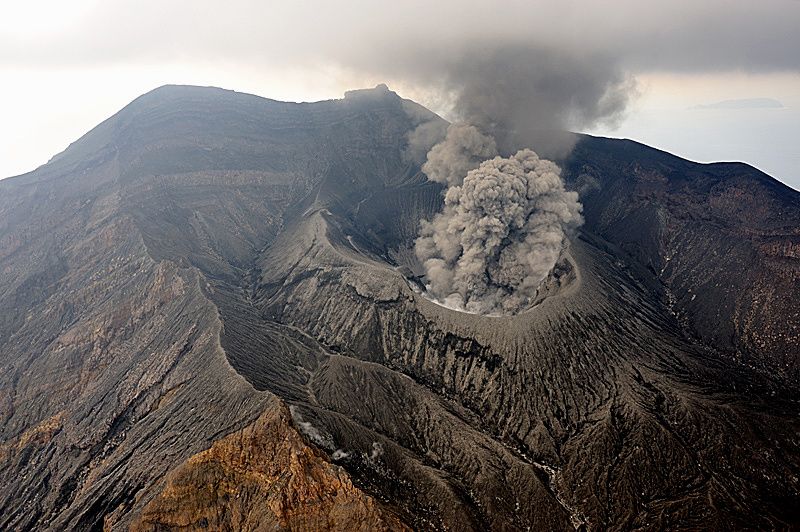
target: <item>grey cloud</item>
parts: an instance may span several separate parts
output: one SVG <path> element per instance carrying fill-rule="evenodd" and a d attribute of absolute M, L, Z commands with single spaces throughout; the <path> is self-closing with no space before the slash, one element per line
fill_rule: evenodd
<path fill-rule="evenodd" d="M 449 53 L 469 42 L 495 43 L 491 48 L 553 46 L 576 54 L 587 53 L 613 57 L 629 70 L 800 70 L 799 46 L 800 2 L 789 0 L 727 0 L 644 2 L 638 0 L 539 2 L 508 0 L 496 2 L 461 1 L 381 3 L 358 0 L 345 3 L 320 0 L 301 2 L 262 2 L 254 0 L 232 0 L 224 5 L 208 0 L 160 2 L 153 0 L 97 2 L 90 11 L 62 31 L 22 42 L 11 35 L 0 36 L 0 61 L 59 64 L 128 60 L 178 58 L 184 60 L 222 59 L 279 61 L 287 63 L 332 63 L 361 68 L 366 63 L 407 63 L 421 51 L 433 56 L 442 49 Z"/>
<path fill-rule="evenodd" d="M 635 90 L 635 83 L 611 59 L 586 52 L 578 54 L 553 48 L 528 45 L 516 45 L 467 51 L 454 55 L 434 69 L 442 75 L 448 91 L 454 95 L 455 112 L 460 120 L 476 126 L 496 138 L 500 151 L 508 154 L 524 147 L 531 147 L 548 157 L 559 158 L 567 155 L 575 140 L 568 130 L 594 126 L 599 123 L 614 123 L 619 119 Z"/>
<path fill-rule="evenodd" d="M 73 65 L 166 64 L 240 65 L 263 72 L 306 71 L 311 78 L 324 69 L 337 69 L 343 78 L 355 80 L 378 79 L 436 95 L 453 106 L 453 118 L 475 125 L 496 138 L 500 153 L 509 154 L 522 147 L 532 147 L 546 157 L 561 157 L 575 140 L 564 130 L 584 129 L 618 120 L 635 92 L 634 79 L 638 73 L 653 71 L 800 71 L 800 1 L 766 0 L 757 4 L 742 0 L 675 1 L 659 3 L 623 0 L 612 3 L 595 1 L 537 2 L 506 0 L 494 3 L 471 1 L 380 3 L 357 0 L 345 3 L 318 1 L 265 3 L 254 0 L 233 0 L 222 7 L 208 0 L 163 2 L 140 0 L 99 2 L 84 16 L 60 31 L 29 38 L 0 34 L 0 66 L 47 67 L 65 68 Z"/>
<path fill-rule="evenodd" d="M 642 2 L 637 0 L 542 2 L 504 0 L 493 2 L 445 0 L 433 3 L 416 0 L 400 3 L 380 3 L 364 0 L 336 3 L 321 0 L 265 3 L 255 0 L 232 0 L 223 7 L 209 0 L 163 2 L 152 0 L 98 2 L 82 16 L 60 30 L 41 35 L 0 34 L 0 67 L 47 68 L 133 64 L 225 65 L 273 73 L 305 70 L 310 78 L 329 68 L 355 83 L 375 78 L 433 95 L 451 105 L 454 119 L 475 125 L 496 139 L 500 153 L 509 154 L 523 147 L 532 147 L 544 156 L 558 158 L 568 152 L 574 140 L 567 130 L 585 129 L 619 120 L 635 90 L 635 75 L 649 71 L 699 71 L 742 70 L 747 72 L 800 71 L 800 2 L 785 0 L 729 0 Z M 437 132 L 421 130 L 410 140 L 409 157 L 419 160 L 422 146 Z"/>
<path fill-rule="evenodd" d="M 265 69 L 274 64 L 313 66 L 334 62 L 344 67 L 397 70 L 425 56 L 435 56 L 440 50 L 449 55 L 470 43 L 491 44 L 490 50 L 505 48 L 534 49 L 550 46 L 581 56 L 610 58 L 627 70 L 739 71 L 800 71 L 800 36 L 800 2 L 789 0 L 725 0 L 645 2 L 638 0 L 537 2 L 514 0 L 491 2 L 444 0 L 434 3 L 415 0 L 399 3 L 384 3 L 361 0 L 346 2 L 309 1 L 264 3 L 256 0 L 232 0 L 224 5 L 207 0 L 161 2 L 154 0 L 96 2 L 92 10 L 61 31 L 21 41 L 12 35 L 0 35 L 0 63 L 64 65 L 129 60 L 192 60 L 262 61 Z"/>

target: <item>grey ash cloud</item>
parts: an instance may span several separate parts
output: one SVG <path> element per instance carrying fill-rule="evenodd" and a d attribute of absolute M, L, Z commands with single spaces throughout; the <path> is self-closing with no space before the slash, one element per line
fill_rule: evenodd
<path fill-rule="evenodd" d="M 477 127 L 467 124 L 460 123 L 449 126 L 446 130 L 446 136 L 443 141 L 435 144 L 427 154 L 426 161 L 422 168 L 430 180 L 452 186 L 461 184 L 468 172 L 479 166 L 481 162 L 495 156 L 497 152 L 497 146 L 495 140 L 490 136 L 481 133 Z M 430 122 L 422 125 L 412 132 L 409 139 L 410 144 L 418 144 L 417 131 L 426 128 Z"/>
<path fill-rule="evenodd" d="M 566 157 L 575 142 L 570 129 L 618 120 L 634 90 L 634 83 L 609 59 L 589 54 L 573 54 L 548 47 L 519 45 L 495 47 L 485 46 L 444 56 L 424 56 L 407 75 L 424 84 L 440 83 L 440 90 L 452 96 L 453 112 L 461 121 L 450 126 L 444 139 L 430 148 L 422 168 L 430 179 L 448 186 L 443 210 L 431 220 L 422 220 L 415 250 L 425 270 L 428 295 L 448 307 L 469 312 L 492 315 L 516 313 L 530 306 L 541 283 L 552 270 L 568 242 L 566 236 L 583 222 L 577 193 L 565 190 L 558 166 L 530 149 L 551 157 Z M 418 153 L 442 133 L 426 121 L 410 134 L 408 151 Z"/>
<path fill-rule="evenodd" d="M 458 120 L 471 124 L 495 138 L 501 153 L 511 153 L 525 147 L 531 147 L 545 156 L 555 158 L 566 156 L 576 140 L 569 130 L 588 128 L 600 123 L 614 124 L 621 118 L 629 101 L 637 94 L 635 80 L 623 71 L 614 59 L 587 51 L 577 53 L 531 44 L 503 44 L 496 47 L 489 45 L 463 50 L 412 74 L 426 84 L 438 83 L 425 77 L 433 71 L 442 91 L 452 95 L 453 113 Z"/>
<path fill-rule="evenodd" d="M 433 148 L 427 165 L 432 179 L 448 183 L 444 207 L 431 221 L 423 220 L 415 247 L 417 255 L 425 269 L 428 294 L 437 301 L 453 309 L 486 315 L 513 314 L 530 306 L 541 282 L 553 268 L 567 242 L 567 234 L 582 223 L 581 206 L 576 192 L 565 190 L 558 166 L 526 148 L 507 158 L 497 156 L 472 168 L 476 154 L 486 153 L 495 146 L 490 137 L 482 136 L 473 126 L 450 126 L 446 140 Z M 453 169 L 469 169 L 459 182 Z M 430 170 L 431 159 L 437 162 L 434 172 Z"/>
<path fill-rule="evenodd" d="M 444 209 L 431 220 L 422 220 L 415 250 L 425 270 L 428 295 L 444 305 L 459 310 L 482 314 L 514 314 L 530 306 L 541 283 L 553 269 L 568 241 L 566 236 L 583 222 L 577 193 L 565 190 L 557 164 L 539 157 L 536 151 L 550 157 L 566 157 L 575 142 L 569 130 L 617 120 L 634 91 L 634 83 L 609 59 L 589 54 L 573 54 L 548 47 L 520 45 L 476 48 L 469 52 L 422 59 L 410 74 L 421 83 L 435 83 L 434 73 L 442 91 L 452 95 L 455 115 L 462 121 L 449 126 L 445 139 L 432 146 L 422 167 L 429 179 L 447 185 Z M 416 152 L 432 141 L 431 121 L 421 124 L 409 137 L 409 150 Z"/>
<path fill-rule="evenodd" d="M 430 221 L 423 219 L 414 249 L 425 270 L 428 295 L 448 307 L 467 312 L 491 315 L 517 313 L 531 305 L 543 280 L 552 271 L 568 241 L 566 236 L 583 222 L 577 193 L 565 190 L 558 166 L 530 149 L 551 157 L 566 157 L 575 142 L 570 128 L 584 128 L 603 122 L 612 123 L 621 116 L 636 86 L 612 59 L 587 52 L 578 54 L 529 43 L 508 44 L 501 42 L 470 46 L 447 54 L 425 54 L 402 74 L 420 84 L 438 86 L 438 91 L 450 95 L 454 114 L 460 121 L 448 127 L 445 139 L 431 147 L 422 168 L 431 180 L 448 185 L 443 210 Z M 408 152 L 418 153 L 442 133 L 426 121 L 410 134 Z"/>

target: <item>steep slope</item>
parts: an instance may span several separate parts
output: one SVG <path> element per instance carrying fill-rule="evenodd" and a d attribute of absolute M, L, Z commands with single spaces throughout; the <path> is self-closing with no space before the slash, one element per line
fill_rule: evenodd
<path fill-rule="evenodd" d="M 0 299 L 5 310 L 0 321 L 0 506 L 0 529 L 89 529 L 101 526 L 105 515 L 117 511 L 121 527 L 129 520 L 128 511 L 147 502 L 156 483 L 179 462 L 208 447 L 209 443 L 255 420 L 272 398 L 256 391 L 231 369 L 218 342 L 222 326 L 216 307 L 209 301 L 207 273 L 234 278 L 238 265 L 275 233 L 288 197 L 306 194 L 309 186 L 289 176 L 288 166 L 311 167 L 315 155 L 294 164 L 290 153 L 281 161 L 271 157 L 277 170 L 250 171 L 245 155 L 252 141 L 243 128 L 235 139 L 222 128 L 226 141 L 237 146 L 234 159 L 246 167 L 232 175 L 226 170 L 190 173 L 206 165 L 202 137 L 187 134 L 193 128 L 226 123 L 216 115 L 202 112 L 210 108 L 229 120 L 248 122 L 252 108 L 239 106 L 239 98 L 282 110 L 292 106 L 213 89 L 167 87 L 141 97 L 38 171 L 0 182 Z M 349 104 L 322 104 L 319 120 L 343 128 L 353 112 Z M 165 170 L 165 164 L 189 173 L 170 177 L 148 173 L 152 169 Z M 291 127 L 270 120 L 266 137 Z M 278 151 L 280 147 L 265 141 L 258 143 Z"/>
<path fill-rule="evenodd" d="M 696 165 L 627 141 L 584 138 L 564 166 L 570 185 L 581 193 L 587 220 L 531 310 L 513 317 L 491 318 L 456 313 L 427 301 L 410 275 L 416 267 L 410 251 L 418 222 L 441 208 L 440 185 L 428 182 L 406 148 L 408 134 L 422 122 L 443 123 L 434 115 L 382 87 L 315 104 L 287 104 L 215 89 L 165 87 L 141 97 L 36 172 L 0 182 L 0 300 L 8 310 L 0 320 L 0 446 L 0 528 L 74 528 L 177 527 L 200 522 L 220 528 L 280 523 L 291 528 L 316 525 L 466 530 L 792 527 L 800 520 L 796 334 L 797 330 L 799 195 L 744 165 Z M 321 501 L 273 510 L 293 484 Z M 300 438 L 274 396 L 292 405 Z M 242 486 L 245 502 L 220 496 L 231 485 Z M 329 509 L 342 496 L 349 514 Z M 304 457 L 301 469 L 291 468 L 293 451 Z M 289 462 L 287 485 L 276 481 Z M 307 485 L 298 471 L 314 471 Z"/>
<path fill-rule="evenodd" d="M 528 313 L 512 318 L 487 318 L 460 314 L 434 305 L 407 288 L 399 274 L 381 276 L 377 265 L 355 260 L 324 240 L 323 214 L 309 222 L 318 232 L 305 228 L 275 246 L 282 256 L 265 255 L 263 270 L 277 277 L 284 260 L 293 267 L 279 289 L 256 303 L 265 318 L 290 324 L 321 340 L 334 355 L 320 366 L 306 365 L 308 398 L 296 397 L 331 434 L 336 447 L 355 450 L 352 468 L 374 478 L 382 473 L 361 459 L 375 440 L 385 449 L 398 444 L 410 457 L 403 456 L 398 481 L 399 499 L 441 506 L 436 512 L 447 516 L 442 495 L 427 496 L 418 486 L 455 477 L 477 516 L 455 528 L 548 527 L 558 522 L 556 508 L 542 520 L 543 507 L 555 500 L 572 522 L 605 528 L 693 526 L 736 529 L 754 521 L 752 503 L 765 510 L 761 526 L 776 526 L 787 509 L 784 498 L 797 491 L 794 405 L 774 400 L 768 408 L 756 394 L 744 399 L 735 389 L 758 386 L 758 393 L 772 393 L 768 383 L 742 373 L 707 363 L 716 356 L 682 336 L 680 324 L 660 303 L 663 289 L 641 269 L 625 265 L 587 235 L 573 242 L 569 258 L 580 275 Z M 258 387 L 275 390 L 272 379 L 262 368 L 273 368 L 281 354 L 259 349 L 257 357 L 239 348 L 240 331 L 227 329 L 222 341 L 234 366 Z M 246 321 L 224 304 L 221 314 L 236 323 Z M 284 256 L 292 240 L 298 256 Z M 386 368 L 401 372 L 413 380 L 394 376 Z"/>
<path fill-rule="evenodd" d="M 600 236 L 618 245 L 629 257 L 648 268 L 667 287 L 670 307 L 682 318 L 697 337 L 735 361 L 790 383 L 794 387 L 800 386 L 800 310 L 797 303 L 800 262 L 800 194 L 751 167 L 739 163 L 695 164 L 633 142 L 586 137 L 578 144 L 566 168 L 577 186 L 583 187 L 586 222 Z"/>
<path fill-rule="evenodd" d="M 288 407 L 275 402 L 275 406 L 269 408 L 252 424 L 216 442 L 207 450 L 193 456 L 172 473 L 164 489 L 146 505 L 132 525 L 131 530 L 158 530 L 174 528 L 208 528 L 214 530 L 358 530 L 371 531 L 408 529 L 398 519 L 384 513 L 374 500 L 355 488 L 344 471 L 328 462 L 322 453 L 308 447 L 303 438 L 292 425 Z"/>
<path fill-rule="evenodd" d="M 0 456 L 0 529 L 87 529 L 99 526 L 105 514 L 134 505 L 138 496 L 186 456 L 204 449 L 207 441 L 236 429 L 258 415 L 269 396 L 257 393 L 229 367 L 219 344 L 220 323 L 215 309 L 203 293 L 204 282 L 196 270 L 166 261 L 156 262 L 150 257 L 134 223 L 120 212 L 117 193 L 99 186 L 96 193 L 71 200 L 69 182 L 62 188 L 13 180 L 5 186 L 4 207 L 27 209 L 31 214 L 4 231 L 3 298 L 8 303 L 0 359 L 0 405 L 2 449 Z M 92 177 L 106 170 L 102 165 Z"/>

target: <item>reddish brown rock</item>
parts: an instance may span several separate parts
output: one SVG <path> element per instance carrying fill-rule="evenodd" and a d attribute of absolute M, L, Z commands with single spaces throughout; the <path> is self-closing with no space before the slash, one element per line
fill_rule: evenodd
<path fill-rule="evenodd" d="M 254 423 L 217 441 L 208 449 L 193 456 L 170 474 L 165 487 L 143 510 L 130 527 L 136 531 L 206 528 L 210 530 L 345 530 L 352 531 L 409 530 L 400 520 L 355 486 L 343 469 L 329 462 L 321 452 L 309 446 L 291 424 L 289 411 L 285 405 L 276 401 L 275 406 L 267 409 Z"/>

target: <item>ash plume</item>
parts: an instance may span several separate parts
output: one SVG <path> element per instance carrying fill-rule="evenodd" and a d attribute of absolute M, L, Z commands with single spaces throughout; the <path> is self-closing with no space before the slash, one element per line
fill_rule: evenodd
<path fill-rule="evenodd" d="M 483 162 L 467 172 L 459 184 L 454 177 L 454 168 L 470 168 L 475 155 L 463 149 L 465 126 L 451 126 L 445 141 L 430 151 L 435 162 L 440 154 L 456 154 L 445 164 L 436 164 L 433 179 L 450 183 L 445 196 L 445 208 L 430 221 L 423 220 L 414 248 L 425 269 L 428 294 L 446 306 L 459 310 L 482 314 L 513 314 L 531 305 L 541 282 L 554 267 L 566 242 L 567 233 L 582 223 L 581 207 L 577 193 L 565 190 L 558 165 L 541 158 L 532 150 L 524 149 L 509 158 L 497 157 Z"/>
<path fill-rule="evenodd" d="M 636 87 L 612 59 L 588 52 L 572 53 L 529 43 L 465 49 L 458 53 L 432 54 L 413 64 L 409 75 L 425 83 L 436 77 L 441 93 L 451 94 L 453 113 L 461 122 L 450 126 L 441 142 L 433 144 L 431 122 L 424 122 L 409 135 L 409 153 L 419 153 L 426 143 L 429 150 L 422 168 L 431 180 L 447 185 L 444 210 L 431 220 L 422 220 L 415 250 L 425 269 L 428 295 L 451 308 L 481 314 L 513 314 L 531 305 L 542 281 L 551 272 L 567 242 L 567 235 L 583 222 L 577 193 L 566 191 L 557 165 L 546 158 L 563 158 L 571 151 L 576 137 L 568 130 L 618 121 Z M 516 154 L 504 158 L 497 154 Z"/>
<path fill-rule="evenodd" d="M 447 90 L 454 95 L 453 106 L 458 120 L 471 124 L 495 138 L 500 152 L 509 153 L 530 146 L 547 158 L 563 158 L 570 152 L 576 140 L 571 130 L 580 130 L 600 124 L 614 125 L 620 121 L 630 100 L 636 93 L 635 81 L 609 57 L 584 51 L 577 53 L 535 45 L 519 46 L 508 45 L 471 51 L 458 55 L 444 67 Z"/>
<path fill-rule="evenodd" d="M 455 122 L 473 125 L 483 134 L 493 138 L 499 153 L 510 154 L 527 147 L 535 149 L 538 154 L 550 159 L 559 159 L 568 155 L 577 139 L 572 130 L 583 130 L 599 125 L 613 125 L 622 120 L 629 101 L 637 94 L 635 81 L 613 57 L 584 50 L 577 52 L 557 49 L 533 43 L 471 44 L 429 53 L 418 53 L 413 59 L 402 56 L 381 66 L 387 76 L 402 79 L 418 87 L 425 87 L 450 109 L 447 113 Z M 428 149 L 435 144 L 431 137 L 437 130 L 427 120 L 409 135 L 410 152 L 420 153 L 419 147 L 427 142 Z"/>
<path fill-rule="evenodd" d="M 482 134 L 476 127 L 466 124 L 454 124 L 447 128 L 445 140 L 433 146 L 428 153 L 426 163 L 421 167 L 429 179 L 449 186 L 461 184 L 464 178 L 469 171 L 479 166 L 481 162 L 496 155 L 497 149 L 495 141 L 492 137 Z"/>

